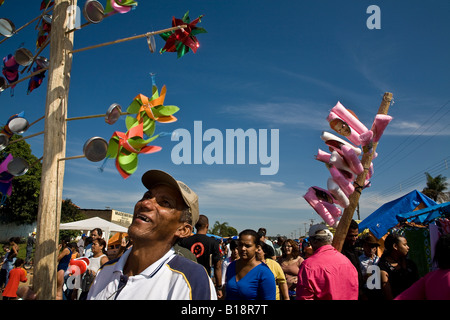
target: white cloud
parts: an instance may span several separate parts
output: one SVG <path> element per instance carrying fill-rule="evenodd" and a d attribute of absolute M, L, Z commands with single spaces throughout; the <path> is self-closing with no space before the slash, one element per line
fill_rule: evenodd
<path fill-rule="evenodd" d="M 327 123 L 324 116 L 332 107 L 320 103 L 308 101 L 298 101 L 296 102 L 284 102 L 276 103 L 272 102 L 260 103 L 249 103 L 237 106 L 235 105 L 231 105 L 225 106 L 222 110 L 226 113 L 246 117 L 258 121 L 262 121 L 273 124 L 303 126 L 300 128 L 317 128 L 318 125 L 322 126 Z M 251 109 L 251 113 L 247 111 Z"/>
<path fill-rule="evenodd" d="M 264 211 L 276 209 L 281 210 L 294 210 L 305 209 L 309 206 L 302 197 L 301 188 L 288 188 L 283 182 L 271 181 L 258 182 L 250 181 L 216 180 L 211 180 L 200 183 L 195 189 L 199 197 L 199 203 L 202 208 L 227 209 L 237 209 L 241 211 L 247 210 L 254 211 Z"/>

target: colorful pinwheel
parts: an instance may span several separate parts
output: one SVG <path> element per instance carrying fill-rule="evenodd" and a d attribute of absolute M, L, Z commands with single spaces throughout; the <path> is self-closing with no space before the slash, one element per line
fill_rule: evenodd
<path fill-rule="evenodd" d="M 207 32 L 204 28 L 196 27 L 196 25 L 200 20 L 203 16 L 203 14 L 196 19 L 191 22 L 189 16 L 189 10 L 183 17 L 182 19 L 177 19 L 173 16 L 172 23 L 172 27 L 183 25 L 187 25 L 187 27 L 183 28 L 173 31 L 162 33 L 161 36 L 166 42 L 165 46 L 160 50 L 160 53 L 167 52 L 177 52 L 179 58 L 186 54 L 191 49 L 195 54 L 199 46 L 199 43 L 196 37 L 197 34 Z"/>
<path fill-rule="evenodd" d="M 175 106 L 165 106 L 164 101 L 167 89 L 164 85 L 159 95 L 157 87 L 154 83 L 152 89 L 152 95 L 151 99 L 141 94 L 136 97 L 127 109 L 127 113 L 137 115 L 134 117 L 129 115 L 126 120 L 127 133 L 115 131 L 109 142 L 106 158 L 116 159 L 116 168 L 124 179 L 128 178 L 137 169 L 138 161 L 138 154 L 146 154 L 159 152 L 162 148 L 158 146 L 149 146 L 148 144 L 155 140 L 159 135 L 154 135 L 156 122 L 165 123 L 170 123 L 178 120 L 172 115 L 180 109 Z M 144 140 L 144 134 L 149 138 Z"/>
<path fill-rule="evenodd" d="M 126 13 L 135 8 L 138 4 L 136 1 L 130 0 L 107 0 L 106 6 L 104 12 L 106 14 L 108 14 L 115 11 L 115 12 L 122 13 Z"/>
<path fill-rule="evenodd" d="M 31 77 L 28 84 L 27 94 L 30 94 L 33 90 L 38 88 L 42 83 L 44 78 L 45 78 L 45 71 Z M 35 72 L 42 69 L 42 67 L 38 66 L 36 66 L 33 70 L 33 72 Z"/>
<path fill-rule="evenodd" d="M 41 10 L 51 7 L 53 4 L 54 6 L 54 1 L 52 0 L 44 0 L 41 2 L 40 9 Z"/>
<path fill-rule="evenodd" d="M 177 106 L 169 105 L 163 105 L 167 89 L 164 85 L 160 95 L 156 86 L 153 86 L 151 99 L 150 99 L 144 95 L 140 94 L 136 97 L 127 109 L 127 112 L 131 114 L 136 114 L 136 118 L 129 116 L 126 119 L 127 130 L 128 129 L 136 125 L 136 123 L 143 123 L 143 130 L 146 135 L 150 137 L 154 134 L 155 128 L 155 121 L 162 123 L 171 123 L 177 121 L 177 118 L 172 115 L 180 110 Z"/>
<path fill-rule="evenodd" d="M 10 54 L 7 55 L 7 56 L 3 58 L 3 67 L 2 72 L 3 74 L 6 78 L 9 84 L 11 84 L 17 81 L 18 81 L 19 77 L 19 71 L 18 73 L 19 66 L 14 57 L 14 55 Z M 11 88 L 15 88 L 15 85 L 12 85 Z"/>
<path fill-rule="evenodd" d="M 138 163 L 138 154 L 145 154 L 154 153 L 160 151 L 162 148 L 158 146 L 149 146 L 147 145 L 158 137 L 157 135 L 146 140 L 143 139 L 143 123 L 140 123 L 129 129 L 127 133 L 115 131 L 109 142 L 106 158 L 116 158 L 116 168 L 124 179 L 128 178 L 133 173 L 136 171 Z"/>

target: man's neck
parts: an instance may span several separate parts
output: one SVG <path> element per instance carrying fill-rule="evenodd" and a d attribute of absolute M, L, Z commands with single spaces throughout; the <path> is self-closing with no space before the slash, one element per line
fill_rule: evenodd
<path fill-rule="evenodd" d="M 126 263 L 125 264 L 123 272 L 125 275 L 132 276 L 139 274 L 151 265 L 163 257 L 172 247 L 166 243 L 155 245 L 148 245 L 150 244 L 140 246 L 134 243 Z"/>
<path fill-rule="evenodd" d="M 207 232 L 207 228 L 203 229 L 201 229 L 197 230 L 197 234 L 205 234 L 206 236 Z"/>

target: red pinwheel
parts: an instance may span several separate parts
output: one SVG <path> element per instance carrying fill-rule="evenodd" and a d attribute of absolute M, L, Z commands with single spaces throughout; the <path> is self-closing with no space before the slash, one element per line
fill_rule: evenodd
<path fill-rule="evenodd" d="M 196 26 L 200 21 L 203 16 L 203 14 L 196 19 L 191 22 L 189 16 L 189 10 L 183 17 L 182 19 L 177 19 L 173 16 L 172 22 L 172 26 L 175 27 L 183 25 L 187 25 L 187 27 L 164 33 L 161 34 L 161 36 L 166 42 L 165 46 L 160 50 L 160 53 L 167 52 L 177 52 L 179 58 L 186 54 L 191 49 L 195 54 L 199 46 L 199 43 L 196 37 L 197 34 L 202 33 L 206 33 L 205 29 Z"/>

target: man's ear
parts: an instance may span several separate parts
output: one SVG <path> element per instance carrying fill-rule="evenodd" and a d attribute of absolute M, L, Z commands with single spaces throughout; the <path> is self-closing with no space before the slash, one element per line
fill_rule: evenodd
<path fill-rule="evenodd" d="M 175 235 L 179 238 L 184 238 L 189 237 L 192 233 L 193 227 L 189 224 L 185 222 L 181 225 L 180 225 L 176 231 Z"/>

